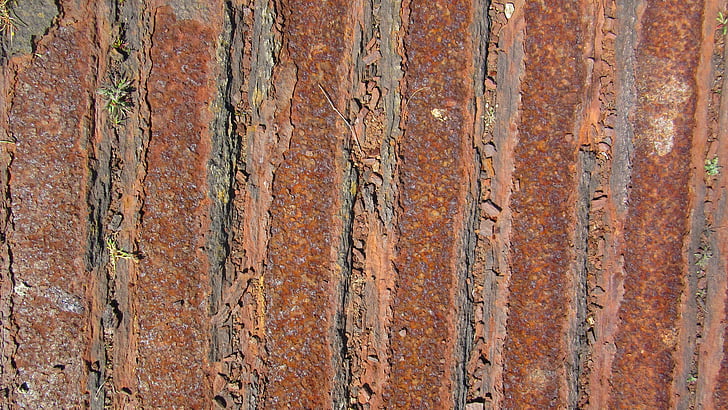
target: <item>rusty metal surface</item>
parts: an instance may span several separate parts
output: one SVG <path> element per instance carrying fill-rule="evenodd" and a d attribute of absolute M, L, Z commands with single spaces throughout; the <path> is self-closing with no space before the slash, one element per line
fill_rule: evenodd
<path fill-rule="evenodd" d="M 215 33 L 199 20 L 179 20 L 170 8 L 164 7 L 156 11 L 151 56 L 152 68 L 147 83 L 151 116 L 151 134 L 147 155 L 147 174 L 144 183 L 145 197 L 139 247 L 142 256 L 135 288 L 138 355 L 139 396 L 144 406 L 163 406 L 205 407 L 210 400 L 209 321 L 203 319 L 209 314 L 210 281 L 207 257 L 204 250 L 209 208 L 206 168 L 210 149 L 207 135 L 211 114 L 208 107 L 214 96 L 215 71 L 211 65 L 214 58 Z"/>
<path fill-rule="evenodd" d="M 540 408 L 568 406 L 569 350 L 567 335 L 571 300 L 577 296 L 571 272 L 575 256 L 573 247 L 576 222 L 578 136 L 574 135 L 586 74 L 580 45 L 589 40 L 579 10 L 571 2 L 559 1 L 544 5 L 529 1 L 524 7 L 527 34 L 524 45 L 525 67 L 517 144 L 514 150 L 513 192 L 512 196 L 511 273 L 507 337 L 504 347 L 504 368 L 503 372 L 504 406 L 510 408 L 525 406 Z M 568 29 L 554 30 L 557 25 Z"/>
<path fill-rule="evenodd" d="M 87 146 L 90 134 L 89 123 L 90 100 L 88 90 L 93 87 L 93 57 L 88 49 L 77 46 L 90 40 L 86 25 L 72 24 L 55 29 L 36 51 L 36 55 L 29 67 L 19 73 L 9 116 L 10 132 L 16 140 L 15 157 L 10 169 L 10 189 L 13 224 L 15 229 L 10 239 L 14 293 L 2 297 L 12 297 L 13 305 L 12 319 L 16 332 L 13 339 L 18 349 L 12 354 L 16 375 L 10 386 L 15 405 L 30 408 L 54 407 L 67 408 L 83 406 L 87 370 L 83 360 L 86 344 L 89 301 L 86 294 L 88 281 L 86 252 L 89 227 L 85 218 L 88 176 L 87 167 Z"/>
<path fill-rule="evenodd" d="M 274 408 L 292 405 L 308 408 L 328 408 L 341 399 L 339 391 L 345 380 L 336 380 L 337 369 L 333 366 L 340 359 L 336 346 L 341 344 L 337 314 L 343 302 L 339 287 L 343 267 L 336 264 L 336 253 L 340 251 L 340 236 L 344 221 L 340 215 L 343 169 L 342 139 L 348 139 L 348 130 L 327 102 L 319 87 L 320 83 L 338 104 L 342 102 L 340 95 L 344 92 L 346 48 L 348 1 L 329 1 L 322 8 L 319 2 L 291 1 L 285 3 L 280 11 L 286 24 L 283 40 L 282 65 L 295 64 L 297 80 L 291 103 L 290 121 L 293 128 L 289 148 L 274 175 L 268 265 L 264 278 L 267 364 L 267 385 L 263 402 L 264 407 Z"/>
<path fill-rule="evenodd" d="M 462 232 L 466 210 L 465 197 L 469 187 L 467 170 L 474 166 L 471 145 L 473 119 L 470 104 L 472 89 L 472 39 L 469 35 L 472 13 L 469 1 L 410 5 L 404 47 L 407 57 L 405 76 L 407 92 L 412 98 L 407 101 L 404 123 L 404 134 L 399 142 L 399 205 L 397 254 L 395 258 L 396 286 L 392 299 L 392 318 L 390 330 L 391 366 L 388 384 L 383 396 L 385 406 L 398 408 L 447 407 L 454 405 L 459 386 L 454 385 L 456 358 L 458 306 L 466 306 L 466 300 L 456 300 L 461 272 L 457 268 L 458 248 L 463 243 Z"/>
<path fill-rule="evenodd" d="M 716 23 L 717 0 L 441 1 L 247 0 L 215 4 L 192 0 L 169 2 L 59 2 L 60 18 L 38 39 L 32 53 L 6 56 L 0 86 L 0 137 L 4 159 L 11 156 L 0 223 L 0 257 L 9 264 L 0 284 L 0 407 L 69 408 L 95 406 L 223 408 L 589 408 L 722 406 L 728 401 L 725 259 L 726 170 L 708 177 L 702 161 L 715 156 L 726 165 L 726 131 L 706 131 L 728 123 L 721 91 L 725 63 L 710 55 L 711 29 L 721 51 L 727 37 Z M 131 114 L 122 124 L 111 125 L 97 91 L 112 73 L 126 73 L 135 81 Z M 107 233 L 140 259 L 110 266 L 104 238 Z M 361 156 L 343 115 L 362 140 Z M 483 49 L 485 26 L 493 30 Z"/>
<path fill-rule="evenodd" d="M 695 99 L 694 95 L 698 48 L 700 41 L 702 5 L 698 2 L 669 1 L 657 3 L 648 1 L 638 24 L 635 72 L 636 104 L 633 113 L 635 133 L 628 207 L 624 236 L 624 296 L 618 313 L 621 323 L 615 337 L 616 351 L 611 382 L 613 390 L 609 405 L 633 407 L 637 406 L 666 407 L 675 400 L 669 395 L 676 364 L 675 351 L 679 329 L 678 316 L 680 298 L 684 288 L 687 262 L 683 253 L 683 239 L 688 232 L 691 130 L 694 126 Z"/>

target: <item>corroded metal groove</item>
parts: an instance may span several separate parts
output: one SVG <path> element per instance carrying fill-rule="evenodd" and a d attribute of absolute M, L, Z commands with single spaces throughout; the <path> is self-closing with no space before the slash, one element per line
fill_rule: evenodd
<path fill-rule="evenodd" d="M 211 9 L 179 11 L 169 7 L 159 7 L 154 16 L 153 48 L 150 55 L 152 66 L 147 83 L 150 112 L 151 134 L 147 151 L 147 171 L 144 183 L 145 199 L 140 230 L 140 251 L 143 257 L 139 264 L 135 303 L 138 344 L 138 392 L 141 405 L 165 405 L 203 407 L 209 402 L 211 389 L 209 353 L 210 333 L 209 322 L 199 319 L 208 315 L 210 290 L 209 263 L 205 251 L 210 203 L 207 186 L 207 165 L 210 153 L 209 125 L 212 121 L 212 114 L 208 107 L 215 97 L 215 71 L 209 64 L 214 60 L 216 33 L 200 21 L 220 18 L 221 10 Z"/>
<path fill-rule="evenodd" d="M 403 105 L 403 134 L 399 143 L 399 212 L 397 221 L 398 239 L 395 260 L 396 276 L 391 308 L 393 315 L 390 330 L 391 355 L 389 381 L 383 396 L 386 407 L 438 407 L 463 406 L 462 384 L 457 382 L 457 361 L 466 359 L 456 357 L 460 311 L 470 307 L 462 289 L 467 273 L 457 261 L 465 240 L 462 233 L 468 217 L 466 199 L 472 178 L 470 170 L 476 169 L 472 143 L 474 106 L 472 84 L 473 72 L 472 41 L 469 35 L 473 13 L 471 1 L 456 1 L 447 3 L 404 3 L 403 10 L 405 65 L 406 101 Z"/>
<path fill-rule="evenodd" d="M 91 49 L 76 46 L 91 40 L 91 29 L 87 20 L 80 19 L 76 24 L 69 21 L 51 31 L 37 47 L 35 56 L 28 66 L 20 68 L 14 86 L 15 90 L 9 113 L 9 132 L 16 142 L 9 184 L 13 231 L 9 237 L 13 293 L 2 296 L 12 299 L 12 324 L 4 323 L 4 327 L 13 326 L 16 349 L 12 353 L 15 377 L 8 392 L 14 405 L 31 408 L 54 407 L 80 407 L 84 405 L 87 370 L 83 359 L 86 347 L 86 332 L 90 302 L 87 298 L 87 286 L 91 286 L 87 254 L 89 231 L 86 198 L 89 182 L 88 161 L 92 130 L 90 120 L 92 101 L 88 90 L 94 88 L 93 53 Z M 77 10 L 66 10 L 71 21 Z"/>
<path fill-rule="evenodd" d="M 347 24 L 350 1 L 328 1 L 323 8 L 319 2 L 287 1 L 278 4 L 278 10 L 286 23 L 279 65 L 288 74 L 293 90 L 289 114 L 277 118 L 277 125 L 290 144 L 275 172 L 272 191 L 270 238 L 264 278 L 266 349 L 267 353 L 266 386 L 262 406 L 279 407 L 292 403 L 309 408 L 329 408 L 349 399 L 344 391 L 347 382 L 336 376 L 343 367 L 340 312 L 343 306 L 342 285 L 347 273 L 337 260 L 337 254 L 342 251 L 340 240 L 348 211 L 342 209 L 344 196 L 348 189 L 344 183 L 344 172 L 349 160 L 343 154 L 343 148 L 349 141 L 349 131 L 326 99 L 321 87 L 331 96 L 334 104 L 346 107 L 348 39 L 351 34 Z"/>
<path fill-rule="evenodd" d="M 621 242 L 624 261 L 623 294 L 618 314 L 619 320 L 614 342 L 616 347 L 611 380 L 612 391 L 609 400 L 611 406 L 647 406 L 668 407 L 674 402 L 670 388 L 678 358 L 676 353 L 679 301 L 685 285 L 687 261 L 683 253 L 683 239 L 688 231 L 691 131 L 694 126 L 695 94 L 695 77 L 700 39 L 702 6 L 697 2 L 674 1 L 657 3 L 649 1 L 636 8 L 636 31 L 639 41 L 635 46 L 635 64 L 623 66 L 634 75 L 635 96 L 634 107 L 625 107 L 634 126 L 633 152 L 627 193 L 628 203 Z"/>
<path fill-rule="evenodd" d="M 510 255 L 511 271 L 507 333 L 504 349 L 503 376 L 504 406 L 568 407 L 574 395 L 572 368 L 576 367 L 567 336 L 573 319 L 570 305 L 576 297 L 577 280 L 575 261 L 576 235 L 573 228 L 577 225 L 575 206 L 579 206 L 577 167 L 579 143 L 578 110 L 586 80 L 586 68 L 583 48 L 590 40 L 579 9 L 568 2 L 552 2 L 548 6 L 527 2 L 524 7 L 527 36 L 525 40 L 525 68 L 522 79 L 523 89 L 517 145 L 514 150 L 513 192 L 511 200 L 512 226 Z M 570 28 L 566 32 L 553 30 L 555 24 Z"/>
<path fill-rule="evenodd" d="M 382 408 L 728 408 L 728 229 L 728 95 L 728 3 L 724 0 L 448 0 L 243 0 L 219 3 L 198 0 L 0 1 L 0 380 L 0 408 L 347 408 L 364 410 Z M 131 82 L 122 99 L 124 118 L 113 121 L 102 88 L 121 77 Z"/>

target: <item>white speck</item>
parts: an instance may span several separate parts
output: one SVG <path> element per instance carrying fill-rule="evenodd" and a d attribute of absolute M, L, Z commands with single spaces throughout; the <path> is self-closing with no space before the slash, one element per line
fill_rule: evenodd
<path fill-rule="evenodd" d="M 19 283 L 15 285 L 14 290 L 15 293 L 21 296 L 26 296 L 28 291 L 31 288 L 23 282 L 19 282 Z"/>
<path fill-rule="evenodd" d="M 513 3 L 506 3 L 505 5 L 504 12 L 506 19 L 510 19 L 512 16 L 515 10 L 515 7 Z"/>
<path fill-rule="evenodd" d="M 653 128 L 650 137 L 656 152 L 659 156 L 663 156 L 671 152 L 674 144 L 674 128 L 673 121 L 669 118 L 663 116 L 653 120 L 651 124 Z"/>
<path fill-rule="evenodd" d="M 441 121 L 445 121 L 448 119 L 446 115 L 446 111 L 444 109 L 432 108 L 431 113 L 437 120 Z"/>

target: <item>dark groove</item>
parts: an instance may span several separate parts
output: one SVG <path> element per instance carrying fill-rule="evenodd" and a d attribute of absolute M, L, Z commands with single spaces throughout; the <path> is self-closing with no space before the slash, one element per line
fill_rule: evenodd
<path fill-rule="evenodd" d="M 209 195 L 212 200 L 212 206 L 210 210 L 210 230 L 207 245 L 207 251 L 210 267 L 211 294 L 210 299 L 210 316 L 214 316 L 223 307 L 220 306 L 225 288 L 230 286 L 232 273 L 227 271 L 226 265 L 230 252 L 229 240 L 232 217 L 233 171 L 238 143 L 230 126 L 234 113 L 234 108 L 231 102 L 231 87 L 233 76 L 230 64 L 231 58 L 230 44 L 236 28 L 231 1 L 225 3 L 225 20 L 222 32 L 222 41 L 217 48 L 217 55 L 222 67 L 218 81 L 218 98 L 213 104 L 220 108 L 215 110 L 216 114 L 211 126 L 212 144 L 208 168 Z M 232 353 L 231 338 L 231 327 L 213 323 L 211 329 L 210 362 L 216 362 Z"/>
<path fill-rule="evenodd" d="M 480 176 L 482 153 L 482 146 L 485 129 L 485 121 L 479 110 L 484 106 L 485 88 L 484 83 L 487 73 L 488 44 L 490 40 L 490 23 L 488 12 L 491 0 L 475 0 L 473 6 L 473 19 L 470 30 L 473 43 L 473 97 L 473 105 L 472 110 L 474 115 L 473 134 L 473 145 L 475 149 L 473 168 L 470 172 L 473 183 L 466 201 L 467 208 L 465 219 L 466 223 L 462 233 L 464 240 L 462 247 L 463 254 L 459 255 L 462 271 L 458 273 L 459 281 L 458 285 L 460 294 L 456 299 L 460 309 L 457 346 L 461 346 L 461 352 L 456 351 L 454 376 L 456 376 L 454 397 L 456 409 L 465 408 L 468 398 L 468 392 L 472 388 L 468 364 L 471 363 L 475 342 L 475 306 L 473 293 L 475 286 L 474 269 L 477 263 L 476 248 L 479 244 L 477 231 L 482 217 L 480 210 L 480 199 L 484 188 Z M 471 399 L 481 399 L 479 396 Z"/>
<path fill-rule="evenodd" d="M 610 180 L 611 189 L 618 212 L 625 214 L 627 209 L 628 188 L 630 184 L 632 154 L 634 150 L 633 142 L 635 137 L 632 122 L 631 114 L 636 103 L 636 93 L 634 69 L 636 63 L 635 48 L 637 40 L 635 31 L 637 3 L 642 3 L 638 0 L 617 1 L 617 17 L 624 17 L 620 33 L 615 43 L 616 61 L 621 62 L 616 71 L 616 82 L 622 91 L 617 93 L 617 107 L 621 107 L 617 112 L 616 134 L 624 137 L 615 139 L 612 151 L 613 159 Z"/>
<path fill-rule="evenodd" d="M 596 164 L 595 152 L 581 149 L 578 154 L 577 174 L 578 180 L 576 208 L 576 225 L 574 229 L 574 248 L 575 252 L 574 273 L 574 287 L 573 291 L 576 317 L 571 318 L 571 327 L 568 334 L 570 339 L 566 341 L 570 346 L 571 356 L 567 365 L 568 385 L 568 408 L 577 409 L 580 395 L 579 384 L 579 378 L 583 371 L 583 361 L 587 356 L 590 348 L 588 343 L 585 324 L 586 324 L 588 293 L 587 278 L 587 262 L 591 199 L 593 198 L 597 182 L 593 175 Z"/>

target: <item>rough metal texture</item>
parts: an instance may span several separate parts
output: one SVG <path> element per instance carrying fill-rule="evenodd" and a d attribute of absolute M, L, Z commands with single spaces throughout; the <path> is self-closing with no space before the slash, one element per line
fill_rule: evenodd
<path fill-rule="evenodd" d="M 342 186 L 343 167 L 342 138 L 348 142 L 348 130 L 325 98 L 319 84 L 340 104 L 341 99 L 336 97 L 345 89 L 336 82 L 346 79 L 345 53 L 347 1 L 329 1 L 322 8 L 320 2 L 292 1 L 283 5 L 280 11 L 286 24 L 283 40 L 282 65 L 295 65 L 297 80 L 291 103 L 290 122 L 292 129 L 289 148 L 274 176 L 268 265 L 264 280 L 266 347 L 268 354 L 267 385 L 263 406 L 280 407 L 296 404 L 308 408 L 327 408 L 342 400 L 340 389 L 345 381 L 336 379 L 337 370 L 332 366 L 341 361 L 340 325 L 337 310 L 341 308 L 343 301 L 339 287 L 344 272 L 337 262 L 344 220 L 340 211 L 342 195 L 346 192 Z"/>
<path fill-rule="evenodd" d="M 636 61 L 633 72 L 636 91 L 636 105 L 631 113 L 634 123 L 634 150 L 628 195 L 629 201 L 623 241 L 624 263 L 624 294 L 618 315 L 621 321 L 615 338 L 616 354 L 613 365 L 611 405 L 630 406 L 670 407 L 674 399 L 669 392 L 675 375 L 679 304 L 685 283 L 687 261 L 683 251 L 683 241 L 688 231 L 691 130 L 694 125 L 696 58 L 700 41 L 702 5 L 698 2 L 669 1 L 660 3 L 646 2 L 643 14 L 638 15 Z"/>
<path fill-rule="evenodd" d="M 12 354 L 16 375 L 11 382 L 12 369 L 4 369 L 3 382 L 12 387 L 13 403 L 20 407 L 35 408 L 48 407 L 69 408 L 83 405 L 87 371 L 83 358 L 86 347 L 86 324 L 88 316 L 86 247 L 89 231 L 86 202 L 88 171 L 89 115 L 91 103 L 88 89 L 93 89 L 93 57 L 88 49 L 80 49 L 76 45 L 90 41 L 89 30 L 84 24 L 73 24 L 54 29 L 37 50 L 38 56 L 18 77 L 9 117 L 11 136 L 16 140 L 14 160 L 10 168 L 10 201 L 14 231 L 9 237 L 12 256 L 11 272 L 14 294 L 2 296 L 13 300 L 12 325 L 15 330 L 13 342 L 18 348 Z"/>
<path fill-rule="evenodd" d="M 503 385 L 506 407 L 531 406 L 540 408 L 568 406 L 568 386 L 570 358 L 568 334 L 570 301 L 576 297 L 573 271 L 577 197 L 577 116 L 586 74 L 580 45 L 587 39 L 579 8 L 566 1 L 540 5 L 529 1 L 524 10 L 527 34 L 524 45 L 525 63 L 518 141 L 514 151 L 513 193 L 511 201 L 512 218 L 510 303 L 505 346 Z M 553 29 L 557 24 L 569 29 L 557 31 Z"/>
<path fill-rule="evenodd" d="M 454 406 L 460 386 L 454 385 L 455 365 L 461 358 L 456 357 L 458 309 L 467 307 L 467 300 L 455 299 L 465 279 L 457 276 L 466 274 L 457 264 L 458 250 L 463 244 L 462 231 L 465 220 L 465 192 L 468 188 L 468 170 L 473 167 L 471 93 L 472 65 L 471 40 L 468 36 L 472 15 L 467 2 L 411 4 L 405 9 L 407 34 L 403 40 L 406 56 L 405 79 L 410 97 L 406 102 L 403 135 L 399 144 L 399 208 L 395 288 L 391 307 L 393 316 L 390 329 L 391 351 L 391 370 L 389 384 L 384 396 L 386 406 L 400 408 Z"/>
<path fill-rule="evenodd" d="M 210 149 L 207 134 L 211 116 L 208 106 L 214 97 L 214 70 L 210 65 L 214 57 L 215 38 L 213 32 L 200 22 L 201 16 L 194 20 L 178 19 L 171 8 L 164 7 L 156 10 L 151 57 L 152 67 L 148 80 L 151 132 L 147 155 L 147 174 L 144 184 L 145 198 L 139 248 L 144 258 L 140 261 L 136 292 L 136 319 L 138 326 L 138 373 L 140 401 L 144 405 L 204 407 L 210 400 L 209 360 L 210 322 L 200 319 L 209 315 L 210 281 L 206 255 L 204 250 L 209 208 L 206 168 Z"/>
<path fill-rule="evenodd" d="M 228 2 L 123 0 L 115 1 L 10 1 L 27 20 L 12 46 L 4 36 L 0 105 L 0 408 L 156 407 L 227 408 L 586 408 L 629 407 L 722 408 L 728 403 L 726 184 L 727 166 L 728 119 L 723 28 L 715 20 L 725 1 L 589 0 L 571 1 L 247 0 Z M 129 117 L 113 125 L 98 90 L 116 73 L 132 79 Z"/>

